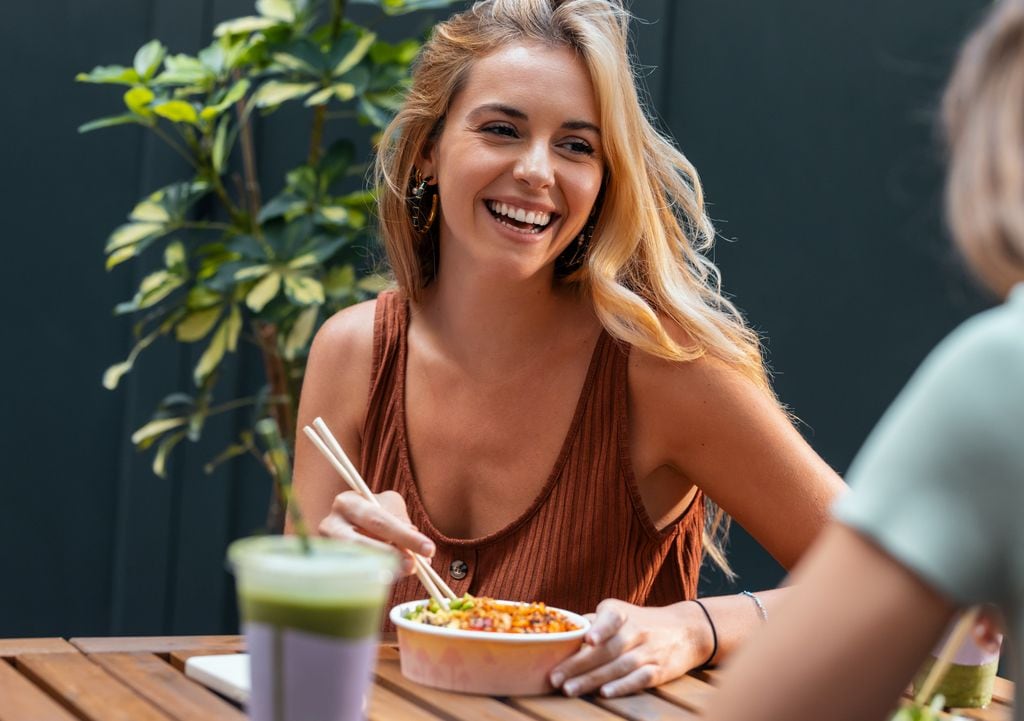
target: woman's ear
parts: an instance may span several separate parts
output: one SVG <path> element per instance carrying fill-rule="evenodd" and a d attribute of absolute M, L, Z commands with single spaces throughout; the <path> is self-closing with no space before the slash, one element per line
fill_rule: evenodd
<path fill-rule="evenodd" d="M 424 146 L 419 155 L 417 166 L 423 178 L 436 178 L 438 169 L 436 160 L 437 150 L 437 142 L 430 141 Z M 430 184 L 436 184 L 436 179 L 435 181 Z"/>

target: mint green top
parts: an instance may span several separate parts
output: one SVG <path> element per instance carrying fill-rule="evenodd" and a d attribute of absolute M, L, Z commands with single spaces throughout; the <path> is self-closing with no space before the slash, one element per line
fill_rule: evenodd
<path fill-rule="evenodd" d="M 1009 632 L 1002 652 L 1018 655 L 1024 644 L 1024 602 L 1024 283 L 1018 285 L 1003 305 L 980 314 L 962 324 L 933 350 L 876 426 L 850 468 L 847 479 L 854 490 L 836 503 L 836 518 L 865 535 L 941 593 L 962 604 L 997 603 L 1008 618 Z M 1024 701 L 1016 704 L 1015 719 L 1024 721 Z"/>

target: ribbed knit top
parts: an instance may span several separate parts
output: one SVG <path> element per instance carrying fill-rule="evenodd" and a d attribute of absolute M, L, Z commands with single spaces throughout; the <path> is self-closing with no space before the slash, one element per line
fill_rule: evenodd
<path fill-rule="evenodd" d="M 702 555 L 701 534 L 704 518 L 703 495 L 699 492 L 678 520 L 659 532 L 644 507 L 630 461 L 627 404 L 628 349 L 603 331 L 595 348 L 573 419 L 547 482 L 524 513 L 499 531 L 471 540 L 447 537 L 434 526 L 424 508 L 410 462 L 405 415 L 408 301 L 396 292 L 381 293 L 376 304 L 372 377 L 362 440 L 360 470 L 375 493 L 391 489 L 403 495 L 412 522 L 437 545 L 433 565 L 455 592 L 513 600 L 536 601 L 582 613 L 592 612 L 603 598 L 616 598 L 640 605 L 663 605 L 695 597 Z M 391 599 L 392 604 L 427 597 L 414 575 L 397 581 Z"/>

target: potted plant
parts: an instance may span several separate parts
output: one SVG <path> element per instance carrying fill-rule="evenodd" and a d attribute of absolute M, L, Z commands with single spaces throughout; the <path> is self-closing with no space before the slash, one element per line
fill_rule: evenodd
<path fill-rule="evenodd" d="M 372 238 L 373 193 L 351 179 L 364 175 L 371 146 L 361 147 L 334 127 L 353 130 L 355 122 L 378 130 L 389 121 L 407 86 L 409 67 L 421 43 L 414 39 L 385 43 L 371 29 L 346 18 L 346 0 L 256 0 L 257 14 L 219 23 L 211 44 L 194 55 L 172 54 L 156 39 L 140 47 L 130 66 L 102 66 L 76 76 L 82 82 L 125 86 L 122 112 L 81 125 L 79 132 L 135 124 L 156 135 L 187 162 L 187 177 L 151 192 L 131 210 L 127 222 L 113 231 L 106 245 L 107 270 L 162 254 L 162 264 L 143 278 L 133 298 L 116 306 L 116 314 L 134 316 L 134 345 L 126 359 L 107 368 L 102 383 L 113 390 L 142 352 L 161 336 L 204 347 L 192 373 L 194 388 L 168 394 L 131 438 L 138 450 L 154 448 L 153 471 L 164 477 L 168 455 L 182 440 L 198 441 L 209 418 L 249 410 L 252 424 L 206 468 L 246 453 L 257 455 L 282 489 L 281 470 L 289 465 L 267 453 L 269 443 L 251 428 L 268 416 L 285 439 L 294 439 L 298 396 L 310 342 L 319 324 L 339 309 L 373 296 L 386 282 L 365 264 Z M 309 120 L 309 150 L 268 198 L 260 186 L 252 125 L 284 104 L 302 105 Z M 240 398 L 218 398 L 218 378 L 246 338 L 259 346 L 265 384 Z M 455 0 L 351 0 L 351 4 L 376 6 L 380 18 L 447 6 Z M 281 526 L 283 502 L 279 491 L 269 521 L 272 528 Z"/>

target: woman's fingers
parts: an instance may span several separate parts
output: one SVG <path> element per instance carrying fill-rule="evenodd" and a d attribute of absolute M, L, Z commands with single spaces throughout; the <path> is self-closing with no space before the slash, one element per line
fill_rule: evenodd
<path fill-rule="evenodd" d="M 600 689 L 600 695 L 607 698 L 627 695 L 640 692 L 658 683 L 658 673 L 656 665 L 648 664 L 639 667 L 619 679 L 603 684 Z"/>
<path fill-rule="evenodd" d="M 562 686 L 563 691 L 569 696 L 576 696 L 602 689 L 602 695 L 609 695 L 603 693 L 605 685 L 611 687 L 613 683 L 628 677 L 641 667 L 634 653 L 626 653 L 618 656 L 613 655 L 610 661 L 600 666 L 575 677 L 569 677 Z"/>
<path fill-rule="evenodd" d="M 593 645 L 598 645 L 615 636 L 623 626 L 628 618 L 629 605 L 615 599 L 609 599 L 603 601 L 599 604 L 593 617 L 591 627 L 584 636 L 584 642 Z"/>
<path fill-rule="evenodd" d="M 379 499 L 382 505 L 373 504 L 353 492 L 346 492 L 336 496 L 332 510 L 332 515 L 337 514 L 341 519 L 365 534 L 398 547 L 409 549 L 424 556 L 433 557 L 435 550 L 434 543 L 414 527 L 409 521 L 404 504 L 398 494 L 388 493 L 380 494 Z M 399 503 L 393 498 L 397 496 Z"/>

